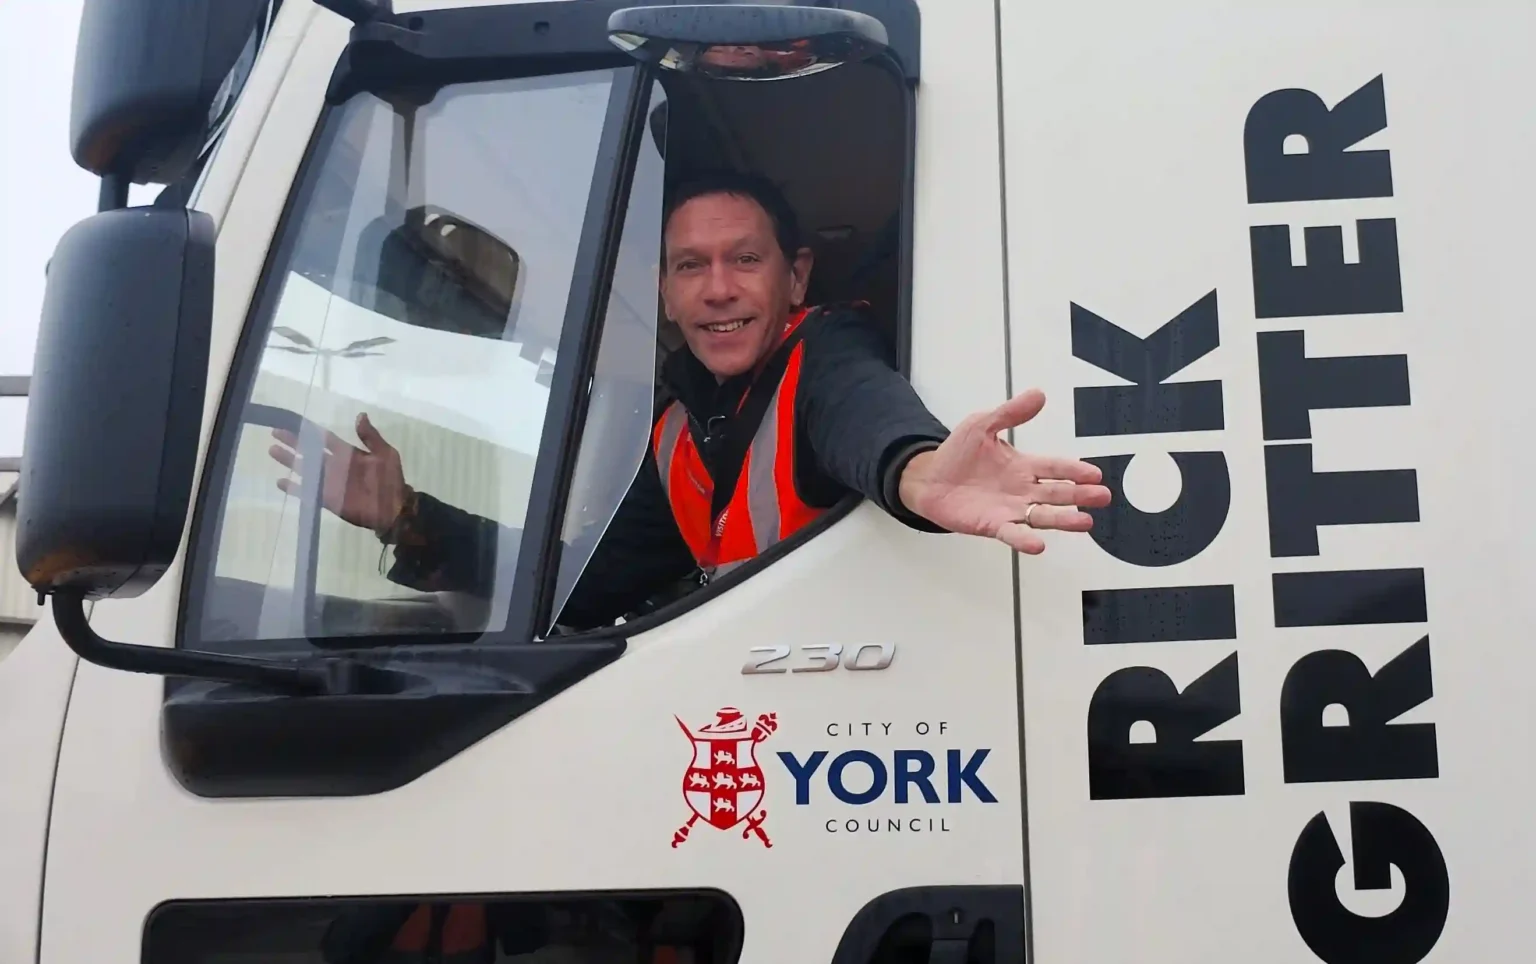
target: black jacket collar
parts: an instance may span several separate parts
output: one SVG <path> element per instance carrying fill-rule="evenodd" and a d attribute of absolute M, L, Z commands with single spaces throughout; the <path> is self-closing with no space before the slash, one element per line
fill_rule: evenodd
<path fill-rule="evenodd" d="M 663 366 L 662 377 L 671 396 L 681 402 L 691 415 L 702 425 L 715 416 L 732 416 L 752 380 L 751 372 L 735 376 L 721 383 L 685 345 L 668 357 Z"/>
<path fill-rule="evenodd" d="M 685 344 L 665 360 L 661 374 L 669 395 L 680 401 L 699 427 L 707 426 L 711 419 L 730 419 L 735 415 L 744 395 L 753 384 L 755 374 L 750 371 L 718 383 L 715 377 Z M 807 309 L 814 314 L 818 309 Z"/>

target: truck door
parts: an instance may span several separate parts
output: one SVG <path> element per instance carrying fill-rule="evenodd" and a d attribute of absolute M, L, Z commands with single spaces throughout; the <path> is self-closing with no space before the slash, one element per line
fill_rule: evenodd
<path fill-rule="evenodd" d="M 302 11 L 314 14 L 268 104 L 239 106 L 232 131 L 266 113 L 247 151 L 226 143 L 205 178 L 232 191 L 220 212 L 208 396 L 192 521 L 174 564 L 143 596 L 98 602 L 89 628 L 104 637 L 266 662 L 263 680 L 170 679 L 81 664 L 64 733 L 48 847 L 42 961 L 273 962 L 451 960 L 756 962 L 1019 961 L 1024 871 L 1011 555 L 998 543 L 914 532 L 852 499 L 808 533 L 676 600 L 667 593 L 610 626 L 564 625 L 561 614 L 648 448 L 659 358 L 674 346 L 655 304 L 663 187 L 688 164 L 763 167 L 800 208 L 826 300 L 867 299 L 923 399 L 948 425 L 1007 397 L 992 7 L 983 0 L 945 0 L 922 25 L 906 0 L 806 8 L 812 44 L 774 53 L 764 70 L 804 74 L 756 84 L 636 60 L 634 33 L 608 31 L 619 2 L 531 3 L 428 10 L 351 28 L 339 15 L 287 0 L 274 35 Z M 452 556 L 413 556 L 324 504 L 329 482 L 397 457 L 417 495 L 414 506 L 455 531 Z M 855 56 L 817 40 L 844 10 L 875 17 L 885 36 Z M 294 473 L 271 452 L 284 438 L 302 461 Z M 313 469 L 350 445 L 356 462 Z"/>
<path fill-rule="evenodd" d="M 1535 835 L 1523 805 L 1531 793 L 1531 582 L 1529 325 L 1533 133 L 1527 107 L 1536 9 L 1525 3 L 1141 3 L 1057 4 L 1004 0 L 1002 10 L 1011 298 L 1015 381 L 1041 385 L 1052 399 L 1032 439 L 1098 463 L 1117 496 L 1088 539 L 1051 547 L 1054 565 L 1030 567 L 1020 579 L 1032 944 L 1037 961 L 1454 962 L 1529 955 L 1529 925 L 1516 895 L 1530 892 Z"/>

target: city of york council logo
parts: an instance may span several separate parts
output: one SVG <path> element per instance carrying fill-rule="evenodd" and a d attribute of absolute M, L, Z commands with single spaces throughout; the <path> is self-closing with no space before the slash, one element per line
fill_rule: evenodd
<path fill-rule="evenodd" d="M 755 834 L 766 848 L 773 846 L 762 826 L 768 814 L 759 808 L 765 794 L 764 775 L 756 757 L 756 747 L 771 736 L 779 726 L 776 713 L 760 714 L 750 726 L 741 711 L 733 707 L 724 707 L 717 711 L 715 721 L 693 732 L 679 717 L 677 722 L 693 745 L 694 757 L 683 777 L 683 796 L 694 815 L 673 834 L 672 845 L 674 849 L 687 840 L 691 829 L 701 820 L 718 830 L 730 830 L 744 824 L 741 834 L 743 839 L 749 839 Z"/>

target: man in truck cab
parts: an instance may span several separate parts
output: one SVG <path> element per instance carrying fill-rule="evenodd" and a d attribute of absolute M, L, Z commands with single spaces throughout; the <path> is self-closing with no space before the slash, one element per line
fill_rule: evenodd
<path fill-rule="evenodd" d="M 650 451 L 557 621 L 572 630 L 611 624 L 694 572 L 706 579 L 748 560 L 815 520 L 852 490 L 913 529 L 991 537 L 1030 555 L 1045 550 L 1037 530 L 1087 531 L 1093 520 L 1081 509 L 1110 503 L 1099 469 L 1080 460 L 1023 454 L 997 435 L 1030 419 L 1044 406 L 1044 395 L 1035 389 L 965 419 L 952 433 L 928 411 L 909 382 L 896 370 L 887 340 L 859 305 L 804 306 L 813 258 L 801 242 L 795 214 L 778 190 L 761 176 L 721 172 L 688 180 L 670 195 L 664 211 L 660 287 L 666 318 L 680 329 L 686 345 L 666 360 L 661 376 L 671 397 L 654 422 Z M 490 596 L 501 526 L 411 488 L 404 476 L 400 456 L 362 414 L 355 425 L 363 449 L 328 434 L 324 500 L 327 509 L 395 547 L 390 580 L 423 591 L 452 590 Z M 297 470 L 293 435 L 278 430 L 272 457 Z M 298 493 L 296 480 L 280 480 L 284 492 Z"/>

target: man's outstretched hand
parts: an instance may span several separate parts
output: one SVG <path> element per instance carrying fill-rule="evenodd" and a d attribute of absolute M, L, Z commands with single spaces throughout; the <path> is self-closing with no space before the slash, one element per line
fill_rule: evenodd
<path fill-rule="evenodd" d="M 899 483 L 900 500 L 907 509 L 949 531 L 998 539 L 1021 553 L 1040 554 L 1046 543 L 1034 529 L 1049 529 L 1082 532 L 1092 528 L 1092 517 L 1078 507 L 1104 507 L 1111 501 L 1111 491 L 1100 483 L 1102 475 L 1098 468 L 1080 460 L 1035 455 L 1018 451 L 998 436 L 1003 430 L 1025 424 L 1042 410 L 1046 396 L 1038 389 L 1029 389 L 993 410 L 972 415 L 961 422 L 947 440 L 935 450 L 919 454 L 907 463 Z"/>
<path fill-rule="evenodd" d="M 400 512 L 409 491 L 405 481 L 400 455 L 381 435 L 364 413 L 356 419 L 356 431 L 365 448 L 357 448 L 328 430 L 325 437 L 323 506 L 350 524 L 380 532 L 391 526 Z M 299 441 L 290 431 L 279 429 L 272 433 L 280 444 L 270 446 L 269 455 L 301 477 L 304 470 L 303 461 L 296 453 Z M 285 477 L 277 482 L 278 488 L 290 495 L 299 495 L 299 481 Z"/>

